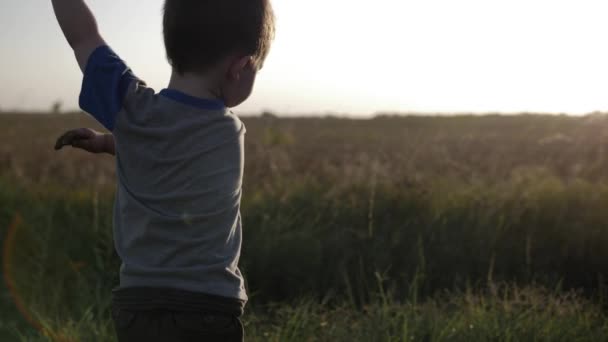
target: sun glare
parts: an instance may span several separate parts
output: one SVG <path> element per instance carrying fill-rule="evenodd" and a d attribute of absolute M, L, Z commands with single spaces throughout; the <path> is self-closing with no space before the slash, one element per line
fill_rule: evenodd
<path fill-rule="evenodd" d="M 290 106 L 316 110 L 340 108 L 347 112 L 398 111 L 497 111 L 509 112 L 528 111 L 583 113 L 608 108 L 608 101 L 602 84 L 608 75 L 606 64 L 608 50 L 604 42 L 603 16 L 607 6 L 598 1 L 530 1 L 518 0 L 506 2 L 474 0 L 458 1 L 402 1 L 380 0 L 376 2 L 335 0 L 331 2 L 316 0 L 301 3 L 275 0 L 279 23 L 278 37 L 261 85 L 263 98 L 257 97 L 254 105 L 268 101 L 280 106 Z M 272 101 L 274 89 L 287 89 L 283 95 Z M 297 106 L 292 102 L 298 98 L 305 100 Z"/>

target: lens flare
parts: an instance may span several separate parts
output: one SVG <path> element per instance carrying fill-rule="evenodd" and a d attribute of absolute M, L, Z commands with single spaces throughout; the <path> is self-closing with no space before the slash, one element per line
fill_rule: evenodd
<path fill-rule="evenodd" d="M 2 271 L 5 284 L 12 299 L 17 309 L 24 319 L 33 327 L 44 335 L 50 337 L 53 341 L 60 342 L 76 342 L 74 339 L 68 338 L 42 326 L 39 322 L 34 319 L 28 310 L 27 306 L 17 291 L 16 283 L 13 277 L 12 266 L 12 258 L 15 247 L 15 241 L 19 227 L 22 226 L 23 220 L 20 214 L 17 213 L 9 226 L 7 232 L 3 245 L 3 267 Z"/>

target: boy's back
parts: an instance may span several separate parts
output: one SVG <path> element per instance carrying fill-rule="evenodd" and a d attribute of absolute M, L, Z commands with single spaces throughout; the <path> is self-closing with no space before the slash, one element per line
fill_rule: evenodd
<path fill-rule="evenodd" d="M 242 238 L 240 207 L 244 160 L 245 125 L 226 108 L 236 106 L 249 97 L 257 74 L 267 54 L 274 30 L 272 9 L 267 0 L 226 0 L 222 1 L 166 0 L 164 19 L 165 44 L 173 72 L 168 88 L 157 93 L 145 85 L 105 43 L 98 33 L 93 17 L 82 0 L 52 0 L 60 24 L 76 55 L 84 75 L 80 99 L 80 107 L 90 113 L 113 134 L 103 135 L 90 130 L 67 135 L 62 143 L 96 152 L 108 152 L 116 155 L 117 179 L 118 183 L 114 211 L 114 236 L 116 250 L 122 261 L 119 286 L 113 290 L 112 312 L 119 341 L 243 340 L 243 328 L 240 318 L 247 299 L 243 278 L 238 267 Z"/>
<path fill-rule="evenodd" d="M 245 125 L 218 101 L 204 101 L 167 88 L 158 94 L 140 82 L 133 80 L 126 94 L 123 110 L 117 115 L 114 131 L 118 185 L 114 213 L 114 236 L 116 249 L 122 260 L 120 275 L 120 288 L 149 286 L 181 289 L 243 300 L 247 300 L 242 276 L 237 266 L 240 252 L 242 232 L 241 228 L 240 205 L 244 158 L 243 148 Z"/>

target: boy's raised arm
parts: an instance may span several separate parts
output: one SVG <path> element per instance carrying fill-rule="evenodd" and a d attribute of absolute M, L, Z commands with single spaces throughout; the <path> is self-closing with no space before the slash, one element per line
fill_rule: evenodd
<path fill-rule="evenodd" d="M 94 50 L 98 47 L 105 44 L 104 40 L 99 33 L 96 21 L 91 11 L 83 0 L 52 0 L 52 4 L 59 24 L 68 42 L 73 49 L 80 68 L 84 72 L 89 57 Z"/>

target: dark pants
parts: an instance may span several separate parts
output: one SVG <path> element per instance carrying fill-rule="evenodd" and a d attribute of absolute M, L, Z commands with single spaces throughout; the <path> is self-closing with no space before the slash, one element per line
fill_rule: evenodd
<path fill-rule="evenodd" d="M 162 309 L 148 310 L 132 310 L 112 308 L 112 317 L 119 342 L 201 342 L 205 341 L 240 342 L 244 341 L 244 330 L 243 325 L 239 317 L 231 314 L 206 312 L 182 312 Z"/>

